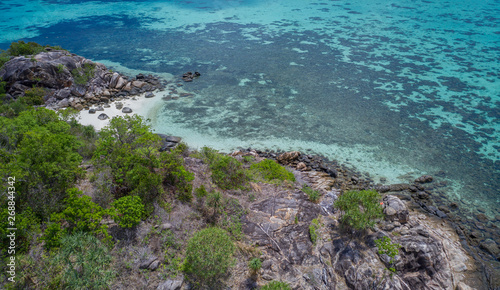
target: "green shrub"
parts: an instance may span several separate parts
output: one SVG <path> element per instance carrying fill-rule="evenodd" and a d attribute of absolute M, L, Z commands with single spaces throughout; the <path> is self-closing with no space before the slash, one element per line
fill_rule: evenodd
<path fill-rule="evenodd" d="M 191 276 L 196 284 L 199 284 L 212 286 L 227 273 L 230 267 L 233 263 L 233 255 L 235 251 L 235 247 L 231 239 L 224 230 L 217 228 L 206 228 L 196 233 L 188 242 L 186 253 L 186 257 L 182 267 L 184 271 Z"/>
<path fill-rule="evenodd" d="M 63 289 L 62 272 L 63 265 L 61 265 L 54 260 L 55 254 L 50 253 L 46 256 L 33 254 L 17 255 L 16 260 L 19 267 L 16 267 L 16 279 L 15 284 L 9 287 L 8 283 L 6 289 Z"/>
<path fill-rule="evenodd" d="M 44 101 L 45 89 L 40 87 L 34 87 L 30 89 L 26 89 L 24 97 L 22 99 L 24 103 L 31 106 L 36 105 L 44 105 L 45 103 Z"/>
<path fill-rule="evenodd" d="M 261 290 L 291 290 L 291 288 L 286 282 L 278 281 L 272 281 L 262 287 Z"/>
<path fill-rule="evenodd" d="M 56 249 L 60 247 L 62 238 L 63 238 L 66 233 L 64 229 L 62 228 L 60 223 L 54 222 L 49 222 L 49 223 L 42 237 L 42 239 L 45 243 L 45 248 L 49 250 L 52 249 Z"/>
<path fill-rule="evenodd" d="M 248 156 L 243 156 L 242 158 L 245 163 L 251 163 L 254 159 L 255 161 L 255 157 L 250 155 L 246 155 Z"/>
<path fill-rule="evenodd" d="M 26 43 L 23 41 L 19 41 L 16 43 L 17 42 L 12 42 L 8 50 L 7 49 L 8 54 L 12 56 L 31 55 L 35 55 L 43 51 L 45 51 L 44 47 L 39 44 L 34 42 L 30 42 Z"/>
<path fill-rule="evenodd" d="M 16 249 L 15 247 L 16 253 L 25 253 L 29 251 L 31 243 L 36 241 L 35 237 L 40 232 L 40 221 L 29 207 L 21 212 L 20 210 L 14 211 L 14 215 L 9 215 L 13 211 L 7 206 L 8 202 L 2 198 L 0 200 L 5 205 L 0 211 L 0 242 L 5 246 L 0 252 L 0 257 L 2 256 L 2 252 L 6 254 L 10 240 L 8 236 L 12 231 L 8 228 L 16 228 L 15 235 Z"/>
<path fill-rule="evenodd" d="M 59 73 L 63 73 L 65 68 L 66 67 L 62 64 L 58 64 L 57 67 L 57 72 Z"/>
<path fill-rule="evenodd" d="M 181 155 L 183 156 L 187 156 L 188 152 L 188 146 L 185 142 L 181 142 L 177 144 L 177 145 L 172 152 L 175 154 Z"/>
<path fill-rule="evenodd" d="M 315 190 L 308 186 L 309 185 L 304 184 L 302 188 L 302 191 L 307 194 L 308 197 L 310 201 L 315 203 L 319 201 L 320 195 L 319 191 Z"/>
<path fill-rule="evenodd" d="M 0 52 L 0 69 L 2 68 L 4 64 L 10 60 L 11 58 L 6 52 L 2 52 L 1 54 Z"/>
<path fill-rule="evenodd" d="M 292 172 L 290 172 L 285 168 L 277 163 L 276 161 L 270 159 L 266 159 L 258 163 L 252 164 L 250 167 L 251 170 L 261 176 L 265 181 L 269 181 L 276 180 L 283 181 L 288 180 L 294 182 L 295 178 Z"/>
<path fill-rule="evenodd" d="M 215 150 L 207 147 L 203 147 L 201 153 L 203 160 L 208 163 L 212 172 L 212 179 L 217 186 L 224 190 L 229 189 L 234 189 L 243 188 L 247 185 L 248 178 L 244 170 L 243 171 L 242 163 L 230 156 L 224 155 L 219 153 Z"/>
<path fill-rule="evenodd" d="M 375 240 L 375 244 L 377 245 L 378 249 L 378 254 L 382 255 L 385 254 L 389 256 L 390 260 L 389 264 L 390 264 L 389 270 L 393 272 L 396 272 L 395 268 L 391 265 L 396 261 L 394 260 L 395 256 L 399 254 L 399 248 L 402 246 L 396 243 L 392 243 L 391 239 L 386 236 L 383 237 L 383 238 Z"/>
<path fill-rule="evenodd" d="M 180 155 L 175 152 L 169 153 L 165 152 L 162 156 L 162 160 L 165 173 L 165 177 L 164 182 L 171 185 L 175 186 L 175 190 L 177 194 L 177 197 L 180 201 L 189 202 L 192 200 L 192 182 L 194 179 L 194 174 L 190 172 L 185 168 L 184 163 L 184 159 Z"/>
<path fill-rule="evenodd" d="M 374 225 L 376 219 L 383 217 L 382 207 L 379 202 L 381 197 L 379 193 L 373 190 L 364 190 L 360 191 L 349 191 L 341 195 L 335 203 L 335 206 L 344 212 L 340 220 L 343 224 L 351 227 L 357 230 L 363 230 Z"/>
<path fill-rule="evenodd" d="M 7 83 L 0 78 L 0 101 L 3 101 L 6 93 L 6 87 Z"/>
<path fill-rule="evenodd" d="M 112 258 L 107 248 L 91 235 L 78 232 L 62 239 L 60 250 L 54 258 L 54 262 L 62 268 L 62 275 L 63 289 L 108 289 L 115 275 L 111 266 Z"/>
<path fill-rule="evenodd" d="M 94 77 L 95 73 L 95 69 L 96 65 L 93 63 L 86 63 L 80 68 L 76 68 L 71 71 L 71 73 L 74 79 L 75 84 L 80 85 L 84 85 L 86 84 Z"/>
<path fill-rule="evenodd" d="M 212 214 L 210 220 L 209 218 L 209 222 L 214 223 L 216 223 L 218 217 L 221 213 L 224 207 L 223 206 L 223 198 L 221 193 L 216 191 L 209 193 L 206 198 L 206 205 L 207 207 L 212 209 Z"/>
<path fill-rule="evenodd" d="M 104 216 L 108 214 L 103 208 L 93 202 L 92 202 L 90 197 L 82 194 L 79 190 L 73 188 L 68 190 L 68 198 L 65 199 L 66 207 L 61 213 L 53 214 L 51 218 L 52 222 L 60 222 L 65 221 L 68 225 L 69 233 L 82 232 L 86 232 L 97 235 L 103 239 L 107 243 L 111 242 L 111 237 L 107 231 L 108 227 L 107 225 L 102 225 L 101 222 Z"/>
<path fill-rule="evenodd" d="M 1 102 L 0 103 L 0 116 L 3 116 L 9 118 L 14 118 L 18 116 L 22 112 L 31 109 L 32 107 L 26 104 L 22 99 L 23 98 L 17 98 L 16 100 L 12 100 Z"/>
<path fill-rule="evenodd" d="M 138 225 L 141 220 L 144 213 L 144 206 L 139 196 L 125 196 L 113 202 L 112 205 L 115 211 L 113 218 L 120 226 L 124 228 L 130 228 Z"/>
<path fill-rule="evenodd" d="M 201 185 L 201 186 L 195 189 L 195 194 L 197 198 L 201 198 L 207 196 L 208 194 L 207 190 L 206 190 L 204 185 Z"/>
<path fill-rule="evenodd" d="M 309 227 L 309 231 L 311 242 L 315 245 L 319 237 L 316 231 L 320 227 L 320 223 L 319 223 L 318 219 L 313 219 Z"/>
<path fill-rule="evenodd" d="M 258 258 L 254 258 L 249 261 L 248 266 L 249 267 L 251 271 L 255 273 L 261 269 L 262 263 L 260 259 Z"/>

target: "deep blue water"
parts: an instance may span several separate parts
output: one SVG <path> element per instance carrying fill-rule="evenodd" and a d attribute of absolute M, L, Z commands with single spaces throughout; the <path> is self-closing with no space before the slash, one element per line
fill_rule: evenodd
<path fill-rule="evenodd" d="M 228 151 L 240 146 L 267 149 L 299 150 L 324 155 L 356 167 L 377 181 L 385 178 L 389 183 L 408 182 L 425 173 L 434 175 L 443 186 L 440 191 L 463 208 L 483 211 L 492 217 L 500 214 L 500 74 L 500 0 L 430 1 L 395 1 L 377 0 L 347 1 L 309 0 L 243 1 L 216 0 L 210 1 L 1 1 L 0 48 L 6 49 L 10 42 L 21 39 L 59 46 L 122 71 L 136 70 L 168 77 L 169 73 L 178 78 L 185 71 L 200 71 L 203 77 L 182 86 L 195 97 L 166 101 L 157 98 L 158 108 L 145 115 L 153 119 L 153 127 L 159 132 L 181 135 L 191 146 L 198 147 L 205 145 Z"/>

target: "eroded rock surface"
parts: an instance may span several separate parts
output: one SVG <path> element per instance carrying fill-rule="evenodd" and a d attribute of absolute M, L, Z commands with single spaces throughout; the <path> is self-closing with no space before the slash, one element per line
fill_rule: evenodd
<path fill-rule="evenodd" d="M 377 229 L 363 234 L 343 231 L 338 222 L 338 214 L 330 214 L 322 210 L 322 204 L 310 203 L 298 188 L 294 190 L 275 192 L 266 199 L 252 205 L 244 221 L 244 232 L 251 241 L 265 251 L 261 273 L 262 280 L 284 280 L 296 289 L 455 289 L 460 282 L 464 285 L 464 273 L 468 270 L 472 270 L 473 265 L 461 247 L 454 230 L 442 230 L 443 225 L 436 227 L 428 222 L 423 215 L 411 214 L 403 201 L 394 196 L 387 196 L 384 200 L 384 209 L 387 215 L 387 220 L 381 224 L 392 224 L 390 230 Z M 379 254 L 375 240 L 387 235 L 394 242 L 402 246 L 392 265 L 388 256 Z M 309 225 L 318 216 L 321 225 L 317 230 L 319 238 L 315 245 L 311 241 Z M 388 267 L 395 267 L 396 273 L 389 272 Z"/>

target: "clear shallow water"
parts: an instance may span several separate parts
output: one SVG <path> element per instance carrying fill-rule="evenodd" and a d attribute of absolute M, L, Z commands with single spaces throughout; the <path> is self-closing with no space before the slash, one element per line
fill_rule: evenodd
<path fill-rule="evenodd" d="M 168 73 L 178 76 L 187 71 L 199 71 L 203 76 L 191 83 L 184 83 L 183 90 L 194 93 L 194 97 L 168 101 L 155 97 L 156 110 L 142 113 L 153 119 L 153 127 L 159 132 L 180 135 L 193 147 L 207 145 L 228 151 L 239 146 L 267 149 L 297 150 L 321 154 L 354 166 L 377 180 L 383 177 L 392 183 L 410 181 L 424 173 L 440 176 L 438 180 L 447 182 L 446 193 L 451 200 L 462 202 L 463 208 L 480 209 L 492 216 L 500 214 L 500 74 L 500 1 L 390 1 L 264 0 L 242 1 L 219 0 L 205 1 L 53 1 L 1 1 L 0 48 L 7 48 L 10 42 L 22 39 L 61 46 L 81 55 L 113 66 L 121 71 L 135 70 L 160 74 Z"/>

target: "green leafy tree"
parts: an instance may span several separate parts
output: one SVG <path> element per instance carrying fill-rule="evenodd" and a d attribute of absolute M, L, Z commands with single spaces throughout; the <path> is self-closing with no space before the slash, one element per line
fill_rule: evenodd
<path fill-rule="evenodd" d="M 2 247 L 3 254 L 6 254 L 10 240 L 8 236 L 12 231 L 8 229 L 13 227 L 9 222 L 14 220 L 16 229 L 15 234 L 16 249 L 17 253 L 24 253 L 28 251 L 31 243 L 36 240 L 35 237 L 40 231 L 40 222 L 29 207 L 20 214 L 16 213 L 14 216 L 9 214 L 9 210 L 7 206 L 0 210 L 0 240 L 5 247 Z M 11 219 L 15 216 L 15 220 Z M 7 205 L 7 202 L 3 203 Z"/>
<path fill-rule="evenodd" d="M 115 211 L 113 217 L 115 221 L 123 228 L 130 228 L 135 226 L 139 224 L 144 213 L 144 206 L 139 196 L 125 196 L 113 202 L 112 205 Z"/>
<path fill-rule="evenodd" d="M 104 168 L 110 168 L 113 176 L 114 183 L 123 190 L 125 194 L 129 193 L 142 195 L 145 202 L 162 192 L 161 184 L 162 178 L 156 175 L 155 168 L 160 167 L 160 153 L 158 149 L 160 146 L 160 137 L 150 132 L 150 128 L 140 116 L 134 115 L 132 116 L 116 117 L 110 120 L 109 125 L 103 128 L 100 133 L 101 138 L 97 142 L 97 146 L 92 160 L 97 167 Z"/>
<path fill-rule="evenodd" d="M 46 229 L 45 228 L 44 234 L 41 239 L 45 242 L 44 247 L 49 250 L 52 249 L 56 249 L 60 247 L 62 238 L 63 238 L 66 233 L 66 232 L 62 227 L 60 223 L 56 222 L 49 222 Z"/>
<path fill-rule="evenodd" d="M 379 202 L 381 198 L 380 194 L 376 191 L 372 190 L 364 190 L 360 191 L 348 191 L 341 195 L 335 203 L 335 206 L 344 212 L 340 220 L 343 224 L 351 227 L 357 230 L 363 230 L 369 227 L 373 227 L 377 219 L 382 218 L 383 216 L 383 209 Z"/>
<path fill-rule="evenodd" d="M 195 233 L 193 237 L 188 241 L 186 252 L 186 257 L 183 266 L 183 270 L 193 278 L 195 283 L 199 285 L 205 285 L 212 286 L 216 284 L 228 271 L 233 262 L 233 256 L 235 247 L 227 232 L 219 228 L 207 228 Z"/>
<path fill-rule="evenodd" d="M 66 122 L 60 120 L 55 112 L 42 108 L 38 108 L 21 112 L 18 117 L 11 119 L 4 117 L 0 117 L 0 176 L 5 177 L 12 176 L 16 178 L 16 191 L 20 209 L 30 207 L 36 215 L 42 219 L 61 209 L 62 201 L 66 196 L 66 189 L 72 186 L 83 170 L 79 168 L 82 158 L 77 152 L 81 144 L 69 131 L 70 127 Z M 6 185 L 1 183 L 0 187 Z"/>

